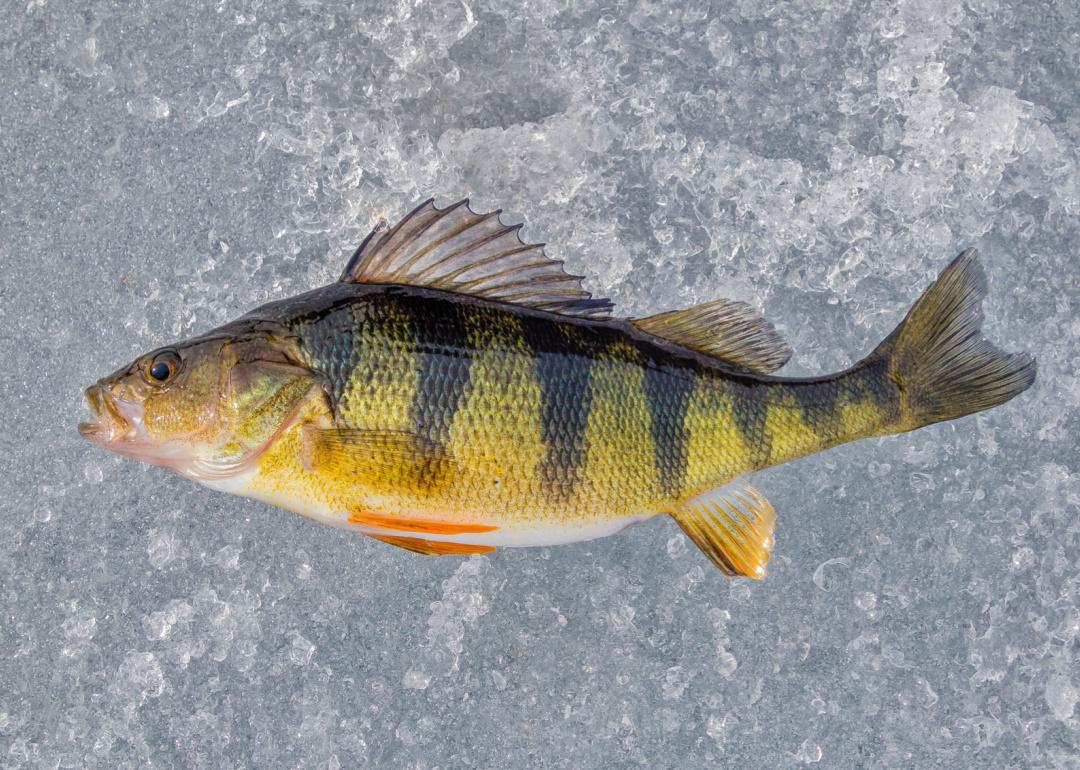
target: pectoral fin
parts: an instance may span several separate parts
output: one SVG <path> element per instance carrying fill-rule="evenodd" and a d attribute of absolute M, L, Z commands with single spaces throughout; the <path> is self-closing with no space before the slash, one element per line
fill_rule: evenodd
<path fill-rule="evenodd" d="M 425 478 L 429 479 L 453 471 L 455 464 L 441 444 L 418 435 L 404 431 L 325 428 L 308 425 L 303 428 L 303 464 L 310 470 L 342 478 L 362 474 L 370 478 L 377 475 L 396 479 L 402 482 L 416 482 Z"/>
<path fill-rule="evenodd" d="M 763 579 L 773 541 L 775 514 L 773 507 L 757 490 L 748 484 L 742 483 L 726 486 L 685 502 L 671 513 L 685 533 L 713 562 L 726 575 Z"/>

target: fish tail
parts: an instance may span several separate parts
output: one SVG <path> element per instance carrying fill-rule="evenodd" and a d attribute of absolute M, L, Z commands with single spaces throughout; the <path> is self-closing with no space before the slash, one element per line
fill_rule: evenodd
<path fill-rule="evenodd" d="M 1035 359 L 1028 353 L 1003 353 L 983 336 L 981 302 L 987 291 L 986 279 L 974 249 L 968 249 L 956 257 L 918 300 L 901 323 L 865 361 L 869 363 L 884 362 L 887 375 L 899 391 L 899 420 L 894 432 L 905 432 L 930 424 L 954 419 L 1003 404 L 1029 388 L 1037 376 Z"/>

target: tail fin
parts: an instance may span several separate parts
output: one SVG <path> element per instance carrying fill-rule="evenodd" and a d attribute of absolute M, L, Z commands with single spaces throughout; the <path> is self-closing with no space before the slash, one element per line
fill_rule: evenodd
<path fill-rule="evenodd" d="M 1000 351 L 982 335 L 980 302 L 986 293 L 986 279 L 973 248 L 958 255 L 920 298 L 894 332 L 880 344 L 868 360 L 887 360 L 888 373 L 901 392 L 901 430 L 910 430 L 929 424 L 953 419 L 1005 403 L 1030 387 L 1036 378 L 1035 359 L 1027 353 L 1007 354 Z"/>

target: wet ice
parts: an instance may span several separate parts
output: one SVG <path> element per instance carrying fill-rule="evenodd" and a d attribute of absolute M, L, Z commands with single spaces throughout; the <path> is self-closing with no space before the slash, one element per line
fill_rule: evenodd
<path fill-rule="evenodd" d="M 1080 600 L 1076 594 L 1078 474 L 1078 108 L 1072 62 L 1080 17 L 1072 4 L 950 0 L 606 4 L 552 0 L 277 5 L 226 0 L 194 10 L 173 4 L 21 3 L 5 7 L 0 105 L 0 354 L 0 457 L 0 755 L 5 766 L 440 766 L 1069 767 L 1078 751 Z M 1000 410 L 895 438 L 860 442 L 767 473 L 757 482 L 778 510 L 778 546 L 765 583 L 726 582 L 669 522 L 655 521 L 600 542 L 467 559 L 424 559 L 105 455 L 79 440 L 80 388 L 146 349 L 231 319 L 255 305 L 331 281 L 368 228 L 431 194 L 498 208 L 628 314 L 645 314 L 725 295 L 762 308 L 796 349 L 787 371 L 807 375 L 845 367 L 875 346 L 939 269 L 964 246 L 980 246 L 992 289 L 985 306 L 989 337 L 1040 359 L 1036 388 Z"/>

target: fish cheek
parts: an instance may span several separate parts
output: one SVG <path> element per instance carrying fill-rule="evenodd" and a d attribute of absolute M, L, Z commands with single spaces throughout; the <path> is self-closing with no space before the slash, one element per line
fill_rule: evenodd
<path fill-rule="evenodd" d="M 194 440 L 207 437 L 215 432 L 219 426 L 218 404 L 219 392 L 216 368 L 206 363 L 199 363 L 185 372 L 183 378 L 173 385 L 158 389 L 151 389 L 144 401 L 143 424 L 148 437 L 160 442 L 182 439 Z"/>

